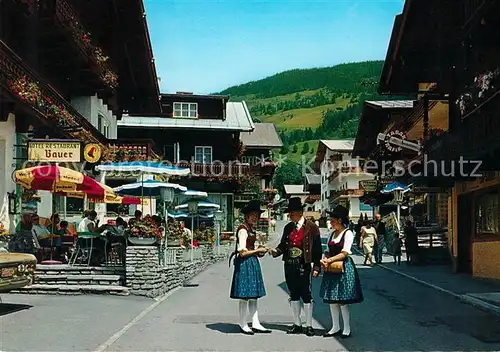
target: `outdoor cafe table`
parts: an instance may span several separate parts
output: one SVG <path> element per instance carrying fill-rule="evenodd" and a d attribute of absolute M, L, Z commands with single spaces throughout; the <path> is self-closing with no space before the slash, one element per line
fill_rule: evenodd
<path fill-rule="evenodd" d="M 80 253 L 82 256 L 87 249 L 88 253 L 88 257 L 87 266 L 90 266 L 91 258 L 92 260 L 92 255 L 95 249 L 94 244 L 94 239 L 103 239 L 106 243 L 106 236 L 100 233 L 84 232 L 77 232 L 77 246 L 75 252 L 70 259 L 70 265 L 74 265 Z"/>

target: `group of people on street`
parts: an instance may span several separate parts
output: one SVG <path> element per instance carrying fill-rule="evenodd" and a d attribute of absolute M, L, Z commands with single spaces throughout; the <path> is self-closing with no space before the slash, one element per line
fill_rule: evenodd
<path fill-rule="evenodd" d="M 294 321 L 287 334 L 304 334 L 314 336 L 315 332 L 312 326 L 313 304 L 311 289 L 311 277 L 318 277 L 321 271 L 323 276 L 320 293 L 324 303 L 329 305 L 332 318 L 332 327 L 323 337 L 339 336 L 346 339 L 351 336 L 349 305 L 362 302 L 364 298 L 357 269 L 351 257 L 354 240 L 354 232 L 348 228 L 349 223 L 348 210 L 340 205 L 328 213 L 332 232 L 327 242 L 328 250 L 323 254 L 320 232 L 316 222 L 304 218 L 304 205 L 297 196 L 289 200 L 288 206 L 285 210 L 291 221 L 285 227 L 279 244 L 274 248 L 262 246 L 256 247 L 256 234 L 254 229 L 263 211 L 258 200 L 251 201 L 241 210 L 245 217 L 244 224 L 237 229 L 235 250 L 229 261 L 234 258 L 234 269 L 230 297 L 239 301 L 239 324 L 241 333 L 248 335 L 272 332 L 260 323 L 258 312 L 258 299 L 264 297 L 266 293 L 260 265 L 259 258 L 269 254 L 275 258 L 282 257 L 284 265 L 285 280 L 289 291 L 289 298 Z M 306 320 L 304 328 L 300 317 L 303 308 Z M 247 324 L 250 312 L 251 327 Z M 344 326 L 340 327 L 340 315 Z"/>

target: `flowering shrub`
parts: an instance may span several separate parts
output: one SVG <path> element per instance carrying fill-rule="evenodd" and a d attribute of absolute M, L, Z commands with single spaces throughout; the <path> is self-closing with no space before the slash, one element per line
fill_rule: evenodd
<path fill-rule="evenodd" d="M 208 227 L 206 228 L 199 228 L 195 230 L 193 234 L 194 238 L 198 241 L 202 241 L 212 243 L 214 243 L 216 238 L 216 233 L 214 228 L 212 227 Z"/>
<path fill-rule="evenodd" d="M 486 100 L 500 88 L 499 85 L 500 67 L 495 70 L 479 74 L 475 77 L 473 85 L 466 87 L 467 91 L 460 95 L 456 102 L 460 110 L 462 118 L 474 109 Z"/>
<path fill-rule="evenodd" d="M 130 237 L 148 238 L 152 238 L 154 237 L 158 239 L 162 239 L 163 235 L 162 234 L 162 229 L 158 227 L 152 218 L 147 218 L 147 217 L 140 221 L 135 221 L 125 230 L 125 234 Z"/>

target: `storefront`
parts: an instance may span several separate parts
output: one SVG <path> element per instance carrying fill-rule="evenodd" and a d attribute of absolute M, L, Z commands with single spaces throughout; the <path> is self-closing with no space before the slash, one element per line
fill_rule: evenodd
<path fill-rule="evenodd" d="M 494 172 L 472 182 L 456 182 L 450 201 L 449 213 L 452 251 L 453 255 L 456 259 L 456 271 L 470 273 L 475 277 L 500 279 L 500 242 L 500 215 L 499 211 L 500 185 L 500 172 Z"/>

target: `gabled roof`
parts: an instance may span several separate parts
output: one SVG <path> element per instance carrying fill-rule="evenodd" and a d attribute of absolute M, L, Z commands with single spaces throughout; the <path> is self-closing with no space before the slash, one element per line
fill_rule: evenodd
<path fill-rule="evenodd" d="M 409 109 L 413 108 L 414 104 L 414 100 L 389 100 L 387 101 L 365 101 L 365 104 L 369 104 L 383 109 Z"/>
<path fill-rule="evenodd" d="M 317 174 L 305 174 L 305 176 L 306 180 L 309 185 L 320 185 L 321 183 L 321 175 Z"/>
<path fill-rule="evenodd" d="M 320 140 L 320 145 L 323 144 L 328 149 L 332 151 L 347 152 L 352 151 L 354 147 L 354 144 L 355 140 L 353 139 L 341 139 L 337 140 Z"/>
<path fill-rule="evenodd" d="M 281 140 L 279 136 L 273 123 L 255 123 L 255 129 L 251 132 L 243 132 L 240 134 L 240 138 L 243 143 L 246 147 L 251 149 L 264 148 L 281 148 L 283 145 Z"/>
<path fill-rule="evenodd" d="M 245 102 L 228 102 L 226 105 L 226 119 L 196 119 L 182 118 L 160 117 L 139 117 L 124 115 L 121 121 L 118 121 L 118 126 L 128 128 L 136 127 L 149 128 L 191 129 L 204 130 L 223 130 L 230 131 L 249 132 L 254 130 L 255 126 Z"/>
<path fill-rule="evenodd" d="M 284 185 L 284 189 L 286 194 L 308 194 L 308 192 L 306 191 L 304 191 L 304 186 L 302 185 Z"/>

